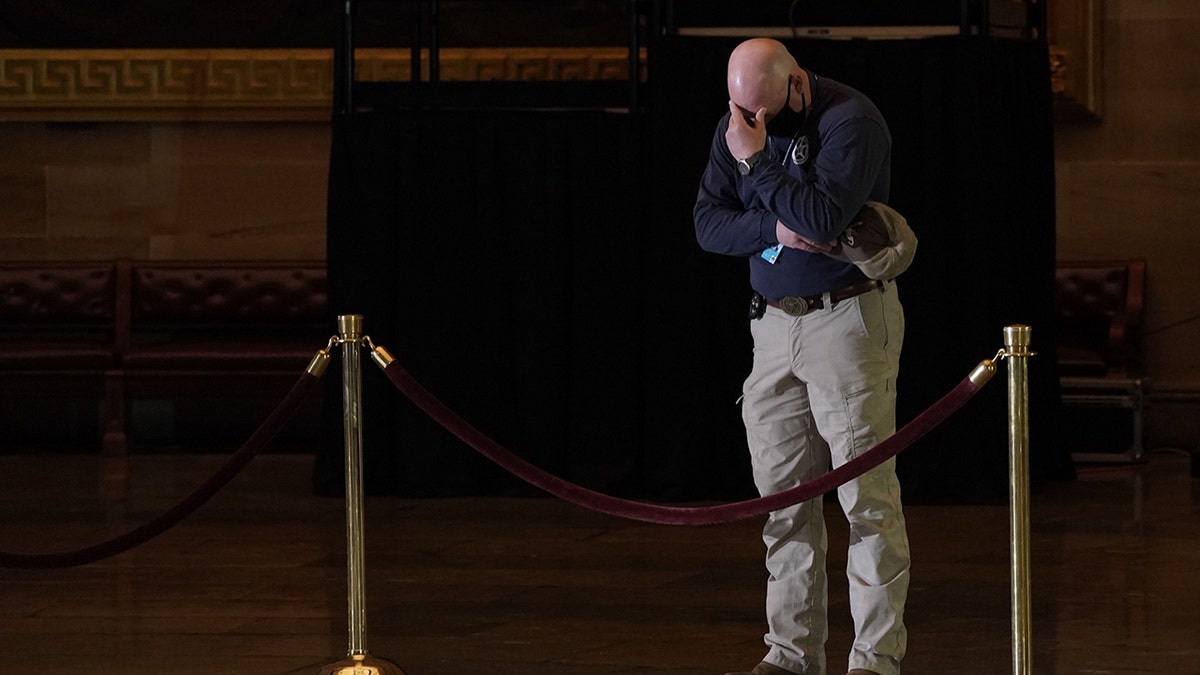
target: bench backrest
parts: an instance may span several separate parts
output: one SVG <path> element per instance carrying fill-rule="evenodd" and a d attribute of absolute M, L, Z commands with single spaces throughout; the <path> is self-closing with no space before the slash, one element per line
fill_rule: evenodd
<path fill-rule="evenodd" d="M 130 279 L 130 305 L 131 317 L 133 325 L 281 325 L 314 324 L 324 321 L 328 303 L 325 263 L 256 262 L 252 263 L 137 263 L 132 268 Z"/>
<path fill-rule="evenodd" d="M 1056 271 L 1056 309 L 1059 344 L 1060 368 L 1065 374 L 1103 375 L 1111 371 L 1135 371 L 1141 368 L 1145 274 L 1145 261 L 1140 259 L 1114 261 L 1058 261 Z"/>
<path fill-rule="evenodd" d="M 0 321 L 10 327 L 15 325 L 76 324 L 111 324 L 115 314 L 116 273 L 112 263 L 83 263 L 60 262 L 52 263 L 0 264 Z"/>

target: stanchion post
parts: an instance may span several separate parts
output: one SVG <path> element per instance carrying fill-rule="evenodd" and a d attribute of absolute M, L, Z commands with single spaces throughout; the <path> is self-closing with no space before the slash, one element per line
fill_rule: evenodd
<path fill-rule="evenodd" d="M 1010 498 L 1011 603 L 1013 647 L 1013 675 L 1031 675 L 1031 593 L 1029 528 L 1028 387 L 1027 383 L 1028 357 L 1035 353 L 1029 350 L 1031 342 L 1031 327 L 1022 325 L 1013 325 L 1004 328 L 1005 355 L 1008 361 L 1008 383 Z"/>
<path fill-rule="evenodd" d="M 359 315 L 338 315 L 338 325 L 343 361 L 343 395 L 347 532 L 348 652 L 346 657 L 330 663 L 320 670 L 318 675 L 406 675 L 398 666 L 385 659 L 370 656 L 366 646 L 363 507 L 361 349 L 365 337 L 363 333 L 363 317 Z"/>

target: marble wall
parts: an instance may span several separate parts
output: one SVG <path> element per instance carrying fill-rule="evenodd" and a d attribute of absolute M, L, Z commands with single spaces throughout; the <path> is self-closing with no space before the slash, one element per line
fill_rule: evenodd
<path fill-rule="evenodd" d="M 0 257 L 7 260 L 104 259 L 123 257 L 150 259 L 324 259 L 325 203 L 330 136 L 327 123 L 21 123 L 0 124 L 0 215 Z"/>
<path fill-rule="evenodd" d="M 1102 119 L 1099 123 L 1059 124 L 1056 129 L 1057 231 L 1059 259 L 1138 258 L 1147 259 L 1146 357 L 1152 392 L 1150 408 L 1151 446 L 1171 445 L 1195 448 L 1200 442 L 1200 352 L 1200 265 L 1195 257 L 1200 253 L 1200 50 L 1200 5 L 1190 0 L 1108 0 L 1102 4 Z"/>
<path fill-rule="evenodd" d="M 0 260 L 107 259 L 120 256 L 159 259 L 323 258 L 329 128 L 324 122 L 138 122 L 54 123 L 19 121 L 0 125 Z M 1200 438 L 1200 294 L 1200 233 L 1195 223 L 1200 209 L 1200 39 L 1200 5 L 1190 0 L 1094 0 L 1102 18 L 1100 122 L 1061 123 L 1056 127 L 1057 234 L 1059 258 L 1147 258 L 1148 266 L 1146 356 L 1153 395 L 1150 413 L 1152 445 L 1197 446 Z"/>

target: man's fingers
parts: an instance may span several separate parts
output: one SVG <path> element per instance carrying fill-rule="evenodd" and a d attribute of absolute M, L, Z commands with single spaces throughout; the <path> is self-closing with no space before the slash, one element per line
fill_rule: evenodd
<path fill-rule="evenodd" d="M 731 99 L 729 102 L 729 107 L 731 112 L 730 123 L 731 126 L 739 124 L 742 124 L 746 123 L 741 110 Z"/>
<path fill-rule="evenodd" d="M 833 248 L 833 244 L 825 244 L 812 241 L 807 239 L 800 235 L 796 235 L 798 239 L 799 239 L 814 250 L 820 252 L 831 251 Z"/>

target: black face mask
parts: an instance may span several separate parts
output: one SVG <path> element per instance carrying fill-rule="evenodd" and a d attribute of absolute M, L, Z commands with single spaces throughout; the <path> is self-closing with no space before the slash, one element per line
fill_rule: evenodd
<path fill-rule="evenodd" d="M 801 91 L 801 109 L 798 113 L 790 107 L 791 79 L 789 75 L 787 97 L 781 110 L 767 124 L 767 133 L 772 136 L 785 136 L 789 137 L 795 134 L 804 122 L 807 114 L 807 103 L 805 95 Z"/>

